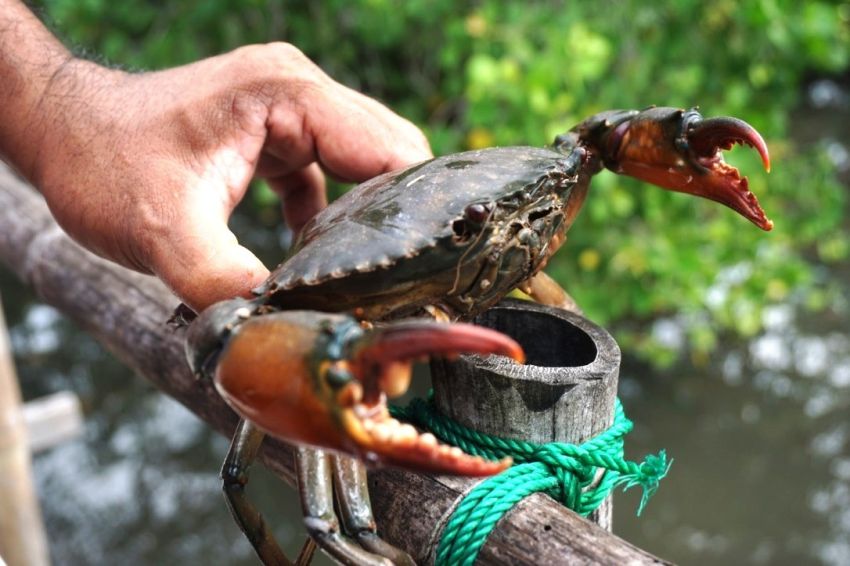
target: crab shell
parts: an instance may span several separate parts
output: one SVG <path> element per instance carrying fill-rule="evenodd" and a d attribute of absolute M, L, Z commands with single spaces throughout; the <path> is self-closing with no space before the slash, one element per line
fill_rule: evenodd
<path fill-rule="evenodd" d="M 275 307 L 354 312 L 369 320 L 402 317 L 434 303 L 453 318 L 468 317 L 482 311 L 541 269 L 563 241 L 563 233 L 569 228 L 585 197 L 589 178 L 600 168 L 581 147 L 566 155 L 546 148 L 509 147 L 478 150 L 436 158 L 401 171 L 383 175 L 356 187 L 311 220 L 301 234 L 289 259 L 278 267 L 263 286 L 254 291 Z"/>

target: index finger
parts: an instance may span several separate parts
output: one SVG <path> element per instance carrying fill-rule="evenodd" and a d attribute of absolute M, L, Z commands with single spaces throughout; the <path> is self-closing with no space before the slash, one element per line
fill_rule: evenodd
<path fill-rule="evenodd" d="M 362 181 L 379 174 L 395 170 L 433 157 L 429 142 L 420 128 L 374 99 L 341 85 L 336 85 L 349 95 L 352 105 L 350 111 L 344 115 L 335 116 L 338 120 L 326 121 L 316 124 L 320 142 L 319 146 L 320 160 L 328 166 L 330 172 L 337 173 L 330 163 L 336 165 L 337 151 L 340 147 L 339 141 L 333 142 L 340 132 L 340 128 L 350 128 L 361 134 L 360 139 L 361 143 L 357 148 L 358 152 L 363 158 L 363 162 L 357 161 L 357 156 L 351 155 L 352 148 L 348 147 L 349 158 L 355 157 L 355 163 L 340 164 L 341 167 L 350 170 L 361 166 L 371 171 L 364 177 L 353 178 L 349 180 Z M 371 166 L 383 161 L 380 170 L 372 170 Z"/>
<path fill-rule="evenodd" d="M 342 181 L 357 182 L 430 158 L 432 154 L 426 138 L 419 128 L 378 102 L 324 76 L 293 93 L 291 89 L 280 93 L 280 98 L 272 103 L 268 124 L 268 135 L 265 150 L 278 164 L 276 177 L 302 169 L 316 160 L 324 171 Z"/>

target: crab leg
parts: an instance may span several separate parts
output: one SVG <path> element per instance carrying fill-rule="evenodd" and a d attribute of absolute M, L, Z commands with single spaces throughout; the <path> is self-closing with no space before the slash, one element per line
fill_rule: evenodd
<path fill-rule="evenodd" d="M 366 470 L 362 462 L 353 458 L 337 454 L 332 456 L 334 467 L 334 481 L 340 517 L 343 522 L 345 531 L 364 548 L 370 552 L 388 558 L 395 564 L 401 566 L 415 566 L 413 559 L 405 552 L 389 544 L 378 536 L 376 523 L 373 516 L 369 496 Z"/>
<path fill-rule="evenodd" d="M 415 565 L 410 556 L 379 538 L 371 511 L 365 469 L 359 461 L 343 456 L 333 456 L 320 450 L 299 447 L 296 453 L 296 469 L 298 488 L 304 514 L 304 522 L 310 536 L 294 565 L 309 564 L 317 544 L 337 561 L 358 566 Z M 264 564 L 269 565 L 292 565 L 274 538 L 266 521 L 247 497 L 245 491 L 249 478 L 249 470 L 258 453 L 265 434 L 247 421 L 241 420 L 238 426 L 221 472 L 225 497 L 232 515 Z M 341 512 L 346 530 L 354 540 L 343 536 L 334 508 L 334 487 L 339 498 Z"/>
<path fill-rule="evenodd" d="M 578 314 L 582 314 L 582 310 L 572 296 L 559 284 L 547 274 L 541 271 L 520 285 L 519 284 L 518 289 L 530 296 L 535 301 L 541 304 L 563 309 Z"/>
<path fill-rule="evenodd" d="M 334 457 L 320 450 L 299 447 L 296 453 L 296 475 L 306 528 L 310 536 L 294 565 L 299 566 L 309 564 L 317 544 L 337 561 L 356 566 L 387 566 L 392 564 L 413 565 L 413 561 L 407 554 L 383 541 L 377 535 L 369 501 L 365 470 L 359 462 L 345 457 Z M 250 467 L 257 456 L 265 434 L 249 422 L 242 419 L 238 426 L 222 469 L 223 490 L 232 516 L 251 544 L 261 561 L 267 565 L 292 565 L 272 535 L 268 524 L 245 494 Z M 347 532 L 351 533 L 355 540 L 343 536 L 333 506 L 335 485 L 340 499 L 340 507 Z"/>
<path fill-rule="evenodd" d="M 370 553 L 341 533 L 338 519 L 334 511 L 333 470 L 332 457 L 326 452 L 310 448 L 298 447 L 296 454 L 296 473 L 298 488 L 304 514 L 304 522 L 308 532 L 322 550 L 329 554 L 333 559 L 345 565 L 358 566 L 392 566 L 392 562 L 387 558 Z"/>
<path fill-rule="evenodd" d="M 253 547 L 263 563 L 267 565 L 288 565 L 292 564 L 277 543 L 265 520 L 246 496 L 245 489 L 249 479 L 249 469 L 257 455 L 265 434 L 246 420 L 241 420 L 234 434 L 231 445 L 222 467 L 221 474 L 226 501 L 234 519 Z"/>

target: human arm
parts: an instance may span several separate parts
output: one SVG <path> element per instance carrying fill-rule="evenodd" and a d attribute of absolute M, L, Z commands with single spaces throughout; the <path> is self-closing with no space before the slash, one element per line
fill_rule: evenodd
<path fill-rule="evenodd" d="M 268 270 L 252 253 L 240 246 L 227 227 L 228 218 L 254 176 L 265 177 L 284 200 L 286 221 L 296 231 L 325 204 L 324 172 L 347 181 L 358 181 L 430 156 L 428 144 L 418 129 L 377 102 L 333 81 L 294 47 L 286 44 L 251 46 L 185 66 L 152 73 L 130 74 L 73 57 L 18 0 L 0 0 L 0 153 L 43 193 L 54 216 L 70 235 L 95 252 L 130 268 L 157 275 L 196 310 L 224 298 L 245 293 L 264 279 Z"/>

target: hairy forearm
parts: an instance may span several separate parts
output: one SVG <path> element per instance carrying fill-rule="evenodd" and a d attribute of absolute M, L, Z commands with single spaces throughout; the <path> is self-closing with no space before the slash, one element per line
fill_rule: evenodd
<path fill-rule="evenodd" d="M 17 0 L 0 0 L 0 154 L 28 178 L 32 177 L 40 142 L 48 128 L 44 97 L 54 77 L 73 60 L 71 53 L 54 37 L 26 6 Z"/>

